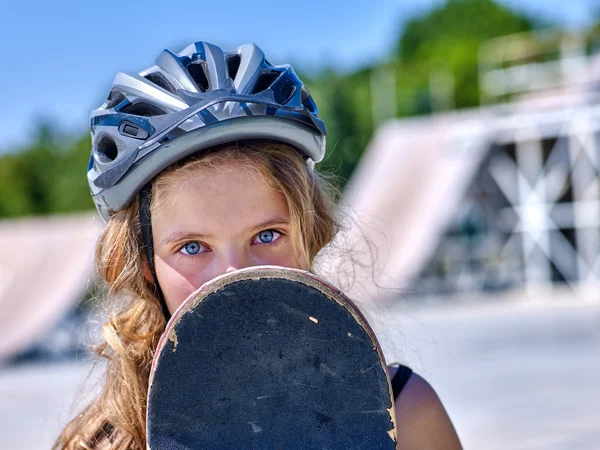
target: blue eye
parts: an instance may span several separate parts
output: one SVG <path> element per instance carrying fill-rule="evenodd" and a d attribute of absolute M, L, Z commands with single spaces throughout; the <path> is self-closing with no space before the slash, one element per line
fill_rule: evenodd
<path fill-rule="evenodd" d="M 200 243 L 196 241 L 192 241 L 184 245 L 180 250 L 182 252 L 187 255 L 195 255 L 201 252 L 202 247 Z"/>
<path fill-rule="evenodd" d="M 254 243 L 259 244 L 267 244 L 272 243 L 278 239 L 281 235 L 282 234 L 274 230 L 264 230 L 259 233 L 254 239 Z"/>
<path fill-rule="evenodd" d="M 261 242 L 264 243 L 269 243 L 273 241 L 275 236 L 274 237 L 274 232 L 271 230 L 266 230 L 261 232 L 260 232 L 258 236 Z"/>

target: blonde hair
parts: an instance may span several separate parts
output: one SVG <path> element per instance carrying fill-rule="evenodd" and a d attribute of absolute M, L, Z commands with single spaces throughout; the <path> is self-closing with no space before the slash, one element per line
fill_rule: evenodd
<path fill-rule="evenodd" d="M 84 449 L 105 448 L 142 450 L 146 448 L 145 412 L 150 367 L 157 344 L 165 326 L 165 319 L 152 285 L 144 276 L 145 258 L 140 250 L 142 245 L 137 200 L 131 206 L 111 217 L 96 246 L 96 264 L 98 272 L 108 287 L 108 297 L 116 301 L 117 306 L 102 328 L 103 343 L 94 348 L 95 353 L 106 360 L 105 384 L 101 393 L 91 404 L 68 424 L 54 445 L 54 449 Z M 338 226 L 334 217 L 333 200 L 327 184 L 318 174 L 309 169 L 302 155 L 288 145 L 263 141 L 255 141 L 216 149 L 171 166 L 156 177 L 152 189 L 152 212 L 156 211 L 164 200 L 162 194 L 167 188 L 191 173 L 200 170 L 215 170 L 233 161 L 256 173 L 266 184 L 284 195 L 290 213 L 292 242 L 301 267 L 310 269 L 317 254 L 337 234 Z"/>

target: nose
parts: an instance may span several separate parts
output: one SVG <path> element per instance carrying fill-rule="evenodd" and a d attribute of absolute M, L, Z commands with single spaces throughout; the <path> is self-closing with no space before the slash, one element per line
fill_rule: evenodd
<path fill-rule="evenodd" d="M 229 273 L 252 265 L 250 258 L 247 252 L 241 249 L 234 248 L 227 251 L 223 256 L 221 273 Z"/>

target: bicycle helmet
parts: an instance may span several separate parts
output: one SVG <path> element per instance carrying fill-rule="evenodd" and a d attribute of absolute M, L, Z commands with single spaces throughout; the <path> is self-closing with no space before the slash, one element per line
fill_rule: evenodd
<path fill-rule="evenodd" d="M 315 104 L 307 89 L 290 65 L 273 65 L 266 60 L 263 52 L 254 44 L 243 45 L 229 52 L 207 42 L 195 42 L 176 55 L 166 49 L 157 57 L 153 66 L 139 73 L 117 73 L 107 100 L 91 113 L 92 148 L 87 174 L 94 202 L 102 218 L 107 221 L 114 212 L 124 209 L 151 179 L 168 166 L 185 157 L 216 145 L 247 139 L 267 139 L 288 143 L 304 155 L 309 165 L 321 161 L 324 155 L 326 129 Z"/>

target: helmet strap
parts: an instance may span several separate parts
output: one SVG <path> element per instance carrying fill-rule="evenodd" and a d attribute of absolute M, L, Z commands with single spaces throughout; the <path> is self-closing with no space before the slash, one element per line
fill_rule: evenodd
<path fill-rule="evenodd" d="M 150 210 L 152 184 L 150 182 L 143 187 L 139 194 L 139 218 L 141 227 L 142 243 L 146 258 L 154 283 L 154 295 L 158 298 L 164 316 L 167 321 L 172 317 L 168 309 L 161 289 L 158 280 L 155 268 L 151 218 L 151 208 Z"/>

